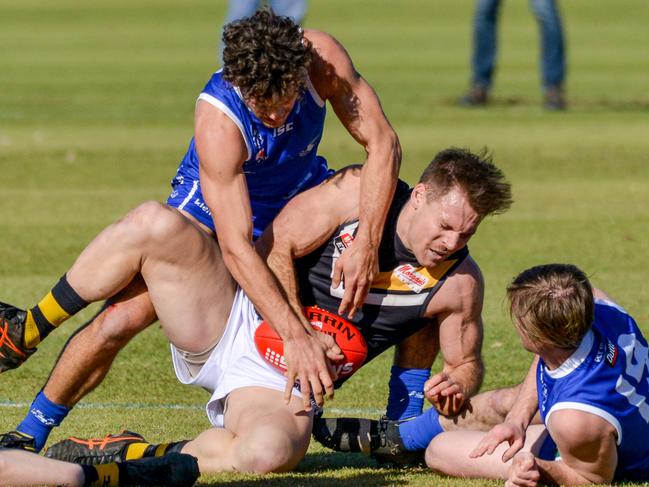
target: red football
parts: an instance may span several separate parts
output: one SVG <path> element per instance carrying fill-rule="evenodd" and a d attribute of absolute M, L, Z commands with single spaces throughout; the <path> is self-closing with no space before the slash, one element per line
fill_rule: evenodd
<path fill-rule="evenodd" d="M 361 333 L 353 324 L 329 311 L 313 306 L 309 306 L 304 309 L 305 315 L 314 329 L 331 335 L 341 349 L 344 357 L 341 361 L 333 364 L 339 378 L 350 376 L 361 367 L 367 357 L 367 345 Z M 265 360 L 281 372 L 285 372 L 287 369 L 282 340 L 266 321 L 262 321 L 256 331 L 254 339 L 258 351 Z"/>

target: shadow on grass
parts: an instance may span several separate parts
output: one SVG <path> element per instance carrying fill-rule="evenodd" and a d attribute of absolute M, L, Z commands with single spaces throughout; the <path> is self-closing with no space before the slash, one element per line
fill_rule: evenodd
<path fill-rule="evenodd" d="M 584 110 L 605 110 L 615 112 L 649 112 L 649 99 L 610 99 L 606 98 L 596 99 L 572 98 L 568 92 L 566 99 L 567 99 L 567 109 Z M 487 106 L 467 107 L 461 107 L 468 109 L 475 109 L 479 110 L 491 107 L 513 107 L 540 106 L 541 100 L 541 95 L 537 98 L 532 98 L 512 96 L 495 96 L 490 98 Z M 460 106 L 457 98 L 444 98 L 444 104 L 448 106 Z"/>
<path fill-rule="evenodd" d="M 335 485 L 352 486 L 391 486 L 406 485 L 410 483 L 410 475 L 415 474 L 427 473 L 426 468 L 398 469 L 384 468 L 374 460 L 362 454 L 334 453 L 314 453 L 307 455 L 299 465 L 296 471 L 283 474 L 272 474 L 260 476 L 231 474 L 202 478 L 197 486 L 217 485 L 231 485 L 239 487 L 255 487 L 263 485 L 280 486 L 298 486 L 305 485 L 319 487 Z"/>
<path fill-rule="evenodd" d="M 195 485 L 198 487 L 212 485 L 231 485 L 241 487 L 274 486 L 297 486 L 322 487 L 335 485 L 350 486 L 389 486 L 406 485 L 410 483 L 407 478 L 398 479 L 393 475 L 378 471 L 380 472 L 352 472 L 348 473 L 343 477 L 339 476 L 311 475 L 286 474 L 276 477 L 262 476 L 255 479 L 234 479 L 230 481 L 221 479 L 217 482 L 211 483 L 204 483 L 200 482 Z"/>

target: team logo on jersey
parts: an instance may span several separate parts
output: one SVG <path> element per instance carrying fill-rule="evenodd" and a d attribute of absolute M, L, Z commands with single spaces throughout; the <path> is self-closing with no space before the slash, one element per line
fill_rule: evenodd
<path fill-rule="evenodd" d="M 410 264 L 403 264 L 395 269 L 394 273 L 398 279 L 416 293 L 420 293 L 428 283 L 429 279 L 415 269 L 415 267 Z"/>
<path fill-rule="evenodd" d="M 618 350 L 617 346 L 613 343 L 607 339 L 606 356 L 606 362 L 610 367 L 614 367 L 616 363 L 618 356 Z"/>
<path fill-rule="evenodd" d="M 334 244 L 341 254 L 353 242 L 354 238 L 353 234 L 349 233 L 350 232 L 346 232 L 334 238 Z"/>
<path fill-rule="evenodd" d="M 254 158 L 255 162 L 260 162 L 266 159 L 265 145 L 266 146 L 264 137 L 260 133 L 253 125 L 252 130 L 252 138 L 253 148 L 256 152 L 255 156 Z"/>
<path fill-rule="evenodd" d="M 548 389 L 544 379 L 544 375 L 541 369 L 538 372 L 538 379 L 537 386 L 541 393 L 541 398 L 539 402 L 539 407 L 542 413 L 545 414 L 547 407 L 548 393 Z"/>
<path fill-rule="evenodd" d="M 274 136 L 276 137 L 293 130 L 294 126 L 294 122 L 289 122 L 279 127 L 274 129 Z"/>
<path fill-rule="evenodd" d="M 315 146 L 317 141 L 318 141 L 319 136 L 311 140 L 305 149 L 298 153 L 299 158 L 300 157 L 304 157 L 305 156 L 312 151 Z"/>

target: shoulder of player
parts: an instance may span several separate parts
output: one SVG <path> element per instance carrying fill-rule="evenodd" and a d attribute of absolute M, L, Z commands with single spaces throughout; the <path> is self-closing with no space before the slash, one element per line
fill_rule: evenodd
<path fill-rule="evenodd" d="M 478 293 L 482 293 L 484 286 L 484 281 L 482 273 L 478 264 L 471 255 L 467 255 L 465 259 L 456 267 L 446 279 L 444 286 L 451 292 L 456 293 L 462 296 L 474 296 Z"/>
<path fill-rule="evenodd" d="M 343 219 L 350 220 L 358 217 L 358 198 L 357 196 L 360 191 L 361 171 L 362 165 L 350 165 L 339 170 L 321 184 L 296 196 L 288 205 L 295 206 L 299 205 L 304 208 L 311 206 L 320 210 L 326 209 L 330 212 L 335 210 Z"/>
<path fill-rule="evenodd" d="M 326 59 L 331 55 L 339 51 L 344 49 L 340 42 L 330 34 L 323 31 L 312 29 L 304 29 L 304 38 L 310 43 L 316 57 Z"/>
<path fill-rule="evenodd" d="M 354 164 L 342 168 L 338 170 L 324 182 L 324 185 L 329 185 L 334 186 L 337 190 L 347 191 L 351 190 L 360 191 L 360 186 L 362 170 L 362 164 Z"/>
<path fill-rule="evenodd" d="M 322 31 L 310 30 L 305 30 L 305 37 L 311 44 L 313 55 L 309 71 L 309 75 L 311 82 L 322 99 L 327 100 L 336 93 L 340 83 L 340 79 L 352 76 L 355 71 L 349 55 L 341 43 L 328 33 Z"/>
<path fill-rule="evenodd" d="M 196 106 L 195 115 L 195 136 L 197 144 L 201 145 L 206 142 L 210 144 L 217 144 L 222 147 L 229 147 L 228 153 L 242 163 L 248 158 L 248 149 L 241 130 L 233 120 L 222 110 L 203 100 L 199 100 Z"/>
<path fill-rule="evenodd" d="M 464 260 L 451 274 L 447 276 L 445 282 L 431 301 L 428 307 L 427 314 L 433 315 L 437 315 L 444 312 L 459 312 L 468 316 L 473 315 L 480 312 L 484 296 L 484 283 L 481 271 L 475 260 L 469 255 Z"/>
<path fill-rule="evenodd" d="M 613 478 L 617 462 L 616 428 L 609 422 L 597 414 L 575 409 L 562 409 L 551 414 L 547 424 L 550 434 L 556 445 L 563 462 L 579 472 L 581 476 L 593 483 L 609 483 Z"/>
<path fill-rule="evenodd" d="M 561 409 L 552 413 L 548 420 L 547 425 L 553 439 L 561 451 L 572 452 L 577 452 L 589 445 L 608 444 L 615 446 L 617 435 L 616 428 L 608 421 L 599 415 L 589 412 L 576 409 Z"/>

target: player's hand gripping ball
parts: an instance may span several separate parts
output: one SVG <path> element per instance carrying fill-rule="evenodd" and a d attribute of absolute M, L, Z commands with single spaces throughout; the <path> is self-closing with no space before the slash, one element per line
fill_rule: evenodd
<path fill-rule="evenodd" d="M 309 306 L 304 309 L 305 315 L 314 329 L 332 336 L 341 350 L 344 358 L 340 361 L 333 364 L 335 372 L 339 378 L 348 377 L 361 367 L 367 357 L 367 345 L 361 333 L 353 324 L 329 311 L 313 306 Z M 286 372 L 287 368 L 282 340 L 266 321 L 262 321 L 256 330 L 254 339 L 258 352 L 268 363 L 281 372 Z"/>

